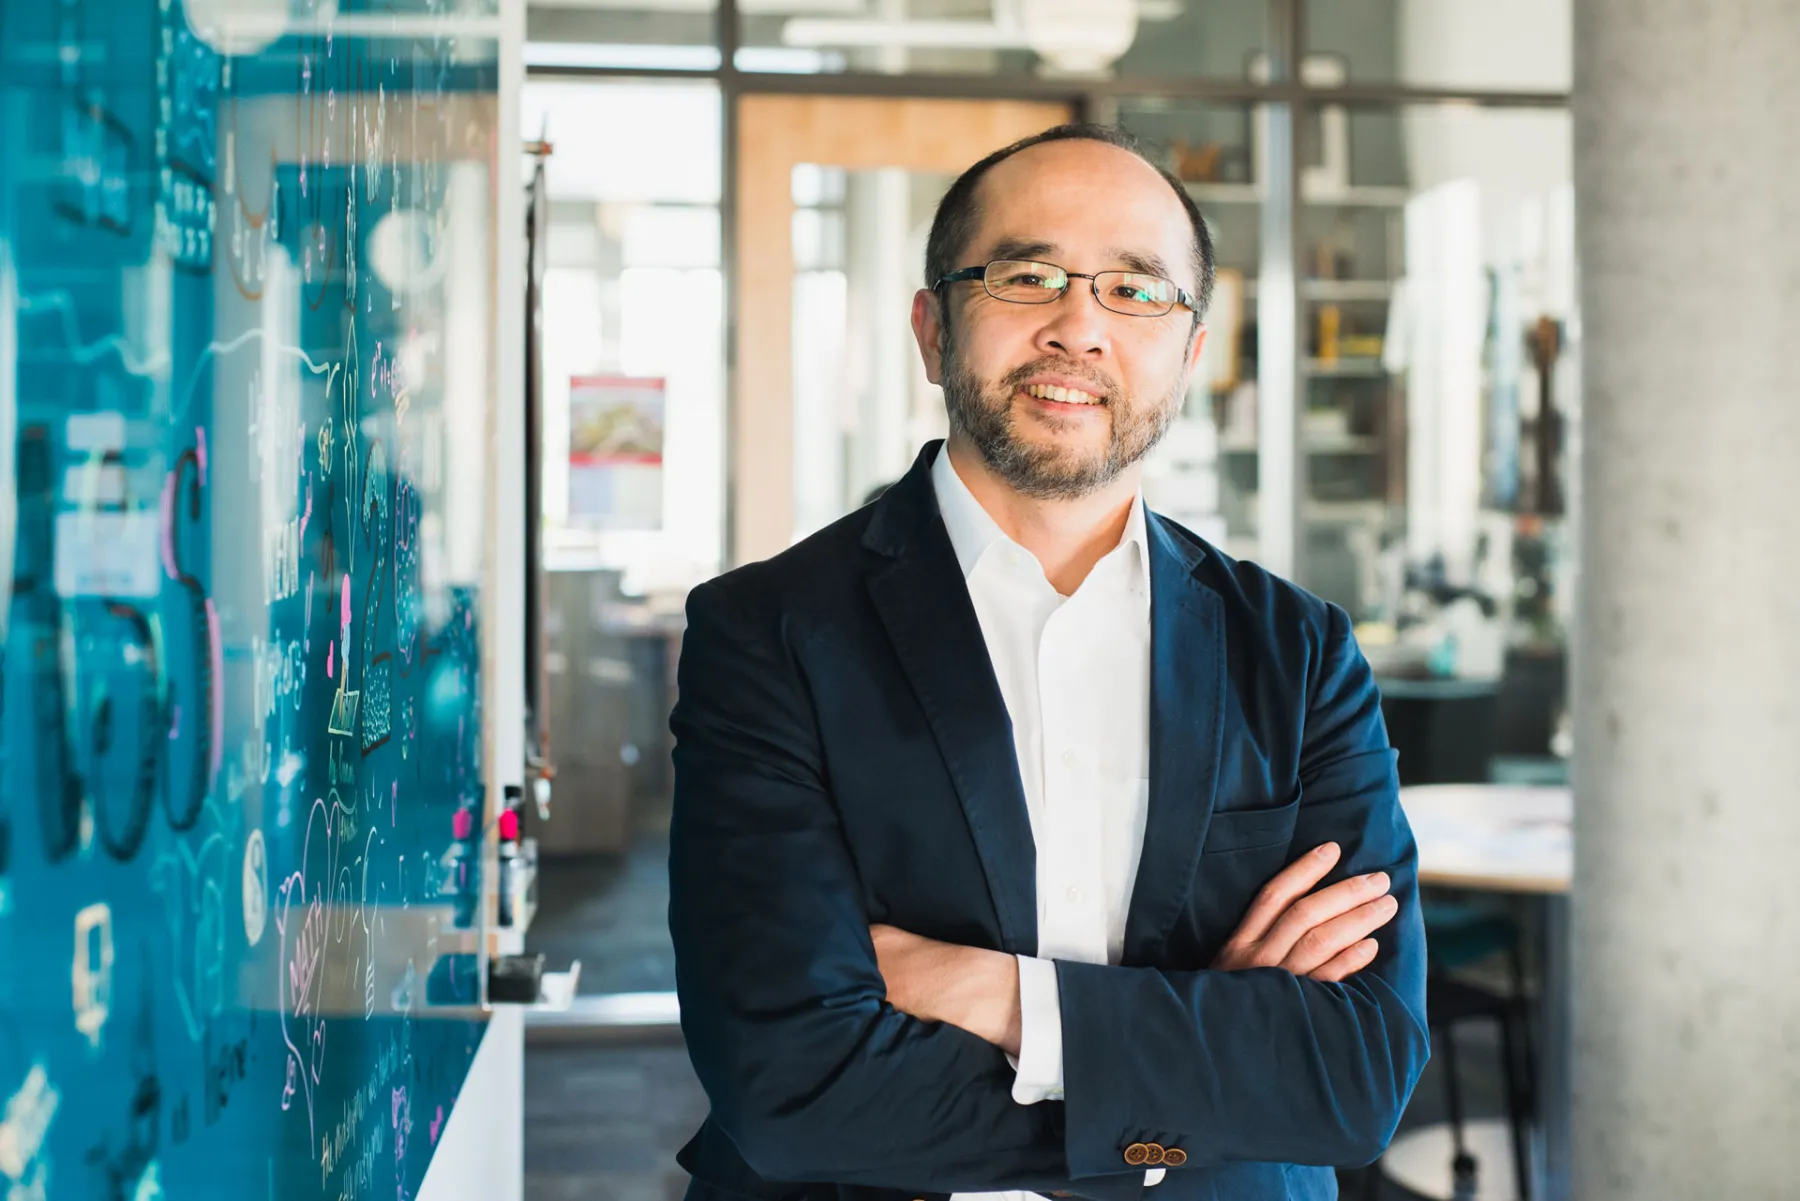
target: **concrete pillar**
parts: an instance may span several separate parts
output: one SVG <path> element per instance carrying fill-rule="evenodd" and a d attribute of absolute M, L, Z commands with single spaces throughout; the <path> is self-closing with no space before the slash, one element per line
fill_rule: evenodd
<path fill-rule="evenodd" d="M 1800 534 L 1800 98 L 1800 5 L 1783 0 L 1581 0 L 1575 5 L 1574 144 L 1585 335 L 1580 598 L 1576 637 L 1576 888 L 1573 905 L 1574 1057 L 1574 1196 L 1583 1201 L 1666 1198 L 1790 1199 L 1800 1194 Z"/>

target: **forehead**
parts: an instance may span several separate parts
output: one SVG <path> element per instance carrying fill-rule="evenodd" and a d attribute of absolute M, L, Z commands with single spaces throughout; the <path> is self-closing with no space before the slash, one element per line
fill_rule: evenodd
<path fill-rule="evenodd" d="M 1122 250 L 1158 255 L 1179 275 L 1190 258 L 1193 233 L 1185 208 L 1166 180 L 1150 165 L 1127 150 L 1087 139 L 1035 145 L 994 166 L 982 180 L 978 194 L 979 221 L 969 250 L 978 257 L 1004 238 L 1052 244 L 1073 261 L 1061 265 L 1078 270 L 1098 266 L 1091 256 Z"/>

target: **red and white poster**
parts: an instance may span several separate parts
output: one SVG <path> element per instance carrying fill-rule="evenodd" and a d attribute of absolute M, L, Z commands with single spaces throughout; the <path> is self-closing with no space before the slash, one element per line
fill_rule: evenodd
<path fill-rule="evenodd" d="M 575 376 L 570 385 L 569 523 L 602 530 L 652 530 L 661 528 L 665 399 L 665 379 L 617 376 Z"/>

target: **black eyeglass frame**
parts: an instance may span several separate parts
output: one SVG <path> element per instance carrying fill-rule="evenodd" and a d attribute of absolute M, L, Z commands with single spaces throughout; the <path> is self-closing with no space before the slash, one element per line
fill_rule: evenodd
<path fill-rule="evenodd" d="M 1107 311 L 1123 316 L 1152 319 L 1168 315 L 1177 303 L 1189 309 L 1197 326 L 1202 318 L 1196 299 L 1175 282 L 1148 272 L 1114 269 L 1098 273 L 1077 273 L 1047 261 L 1005 258 L 993 260 L 981 265 L 962 268 L 940 277 L 933 285 L 932 290 L 939 293 L 947 285 L 957 282 L 980 280 L 989 295 L 1003 303 L 1026 304 L 1050 304 L 1066 295 L 1070 285 L 1066 284 L 1052 299 L 1043 301 L 1019 301 L 997 296 L 987 284 L 986 276 L 989 269 L 998 262 L 1035 263 L 1062 272 L 1066 280 L 1085 279 L 1090 282 L 1090 290 L 1098 304 Z M 1168 310 L 1156 314 L 1123 312 L 1108 306 L 1099 294 L 1097 280 L 1100 274 L 1146 275 L 1164 280 L 1175 289 L 1176 298 Z"/>

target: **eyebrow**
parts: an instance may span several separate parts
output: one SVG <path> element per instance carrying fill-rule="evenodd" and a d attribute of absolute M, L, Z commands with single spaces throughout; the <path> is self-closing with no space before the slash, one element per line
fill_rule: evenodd
<path fill-rule="evenodd" d="M 991 251 L 991 259 L 1045 260 L 1060 254 L 1059 246 L 1044 241 L 1009 237 L 1000 240 Z M 1109 257 L 1131 271 L 1166 278 L 1172 278 L 1168 265 L 1160 256 L 1152 253 L 1114 247 L 1109 249 Z"/>
<path fill-rule="evenodd" d="M 1172 280 L 1172 275 L 1168 265 L 1159 255 L 1125 249 L 1113 248 L 1110 253 L 1115 260 L 1126 265 L 1129 269 L 1138 273 L 1152 275 Z"/>
<path fill-rule="evenodd" d="M 1033 240 L 1011 237 L 1000 239 L 991 252 L 991 259 L 1009 259 L 1038 260 L 1057 254 L 1059 249 L 1057 245 L 1039 240 Z"/>

